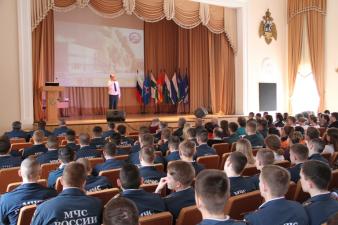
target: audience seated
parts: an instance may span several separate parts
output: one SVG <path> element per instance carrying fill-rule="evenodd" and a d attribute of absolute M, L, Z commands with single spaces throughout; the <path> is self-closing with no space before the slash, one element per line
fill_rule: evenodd
<path fill-rule="evenodd" d="M 226 215 L 224 214 L 224 210 L 227 200 L 229 197 L 229 181 L 226 174 L 224 172 L 217 170 L 204 170 L 197 176 L 195 184 L 195 189 L 196 205 L 202 215 L 203 221 L 198 225 L 245 225 L 245 223 L 241 221 L 236 221 L 231 219 Z"/>
<path fill-rule="evenodd" d="M 329 124 L 328 128 L 333 128 L 331 127 L 338 128 L 338 112 L 332 112 L 330 116 L 330 126 Z"/>
<path fill-rule="evenodd" d="M 236 152 L 240 152 L 246 156 L 247 160 L 247 166 L 254 166 L 255 164 L 255 157 L 254 159 L 251 143 L 246 139 L 239 139 L 236 143 Z"/>
<path fill-rule="evenodd" d="M 306 143 L 311 140 L 316 138 L 320 138 L 320 133 L 318 129 L 314 127 L 308 127 L 308 128 L 305 132 L 304 138 Z"/>
<path fill-rule="evenodd" d="M 77 162 L 83 165 L 85 169 L 87 177 L 86 176 L 86 181 L 84 189 L 88 192 L 98 191 L 110 188 L 112 188 L 112 184 L 111 183 L 106 177 L 102 176 L 93 176 L 92 173 L 92 168 L 88 159 L 85 158 L 81 158 L 76 161 Z"/>
<path fill-rule="evenodd" d="M 107 204 L 104 209 L 103 216 L 103 224 L 106 225 L 139 225 L 139 214 L 136 206 L 135 203 L 130 200 L 127 199 L 122 197 L 117 197 L 119 198 L 114 198 L 110 200 Z"/>
<path fill-rule="evenodd" d="M 203 124 L 203 119 L 201 118 L 196 118 L 195 123 L 196 134 L 203 130 L 205 130 L 205 126 Z"/>
<path fill-rule="evenodd" d="M 102 201 L 94 197 L 86 196 L 84 189 L 86 178 L 86 171 L 83 165 L 76 162 L 72 162 L 65 166 L 65 168 L 61 180 L 63 187 L 63 191 L 58 196 L 39 205 L 36 210 L 31 224 L 34 225 L 61 224 L 86 224 L 101 225 L 102 221 Z"/>
<path fill-rule="evenodd" d="M 92 158 L 101 157 L 101 152 L 90 146 L 90 138 L 89 134 L 85 133 L 83 133 L 79 135 L 80 148 L 76 152 L 77 159 L 78 158 Z"/>
<path fill-rule="evenodd" d="M 198 145 L 196 137 L 197 133 L 196 135 L 196 129 L 194 128 L 189 128 L 188 130 L 187 128 L 186 137 L 184 140 L 188 140 L 194 142 L 196 146 Z"/>
<path fill-rule="evenodd" d="M 53 132 L 51 132 L 47 130 L 46 129 L 46 122 L 43 120 L 39 120 L 37 123 L 37 130 L 41 130 L 44 134 L 45 137 L 47 137 L 53 134 L 51 133 Z M 31 136 L 32 138 L 34 131 L 31 131 L 29 134 L 30 138 Z"/>
<path fill-rule="evenodd" d="M 132 201 L 136 204 L 140 216 L 144 216 L 165 211 L 166 209 L 164 202 L 158 194 L 146 192 L 146 191 L 140 188 L 141 183 L 143 182 L 138 169 L 137 166 L 130 164 L 125 164 L 121 169 L 119 178 L 117 181 L 118 186 L 122 189 L 121 196 L 126 198 Z"/>
<path fill-rule="evenodd" d="M 247 136 L 246 134 L 244 138 L 245 138 L 249 140 L 253 148 L 258 147 L 263 147 L 264 145 L 264 140 L 263 136 L 259 133 L 257 133 L 257 123 L 255 121 L 251 121 L 247 123 L 246 130 Z"/>
<path fill-rule="evenodd" d="M 240 137 L 237 131 L 238 130 L 238 126 L 237 123 L 233 122 L 230 122 L 229 125 L 229 136 L 224 138 L 225 142 L 230 144 L 234 143 L 238 140 L 239 140 Z"/>
<path fill-rule="evenodd" d="M 258 132 L 262 135 L 263 138 L 266 138 L 268 134 L 269 129 L 268 128 L 268 122 L 269 121 L 265 120 L 260 119 L 262 120 L 257 120 L 258 122 L 258 129 L 257 127 Z"/>
<path fill-rule="evenodd" d="M 47 146 L 48 151 L 38 156 L 37 159 L 40 164 L 49 163 L 54 163 L 58 161 L 58 148 L 59 146 L 57 137 L 53 135 L 50 135 L 48 138 L 46 146 Z"/>
<path fill-rule="evenodd" d="M 165 177 L 165 173 L 157 170 L 154 164 L 155 156 L 155 151 L 153 147 L 151 146 L 143 146 L 139 154 L 140 165 L 139 169 L 140 175 L 143 179 L 143 183 L 148 184 L 157 184 L 163 176 L 164 177 Z"/>
<path fill-rule="evenodd" d="M 11 146 L 8 136 L 4 135 L 3 134 L 0 138 L 0 169 L 4 168 L 8 168 L 20 166 L 22 160 L 21 157 L 17 156 L 12 156 L 9 154 Z"/>
<path fill-rule="evenodd" d="M 297 123 L 296 125 L 296 118 L 293 116 L 288 116 L 287 118 L 286 125 L 293 127 L 296 127 Z"/>
<path fill-rule="evenodd" d="M 180 138 L 176 136 L 171 136 L 168 143 L 169 152 L 165 159 L 166 164 L 167 163 L 171 161 L 178 160 L 180 159 L 179 150 Z M 193 128 L 188 128 L 191 129 L 195 129 Z"/>
<path fill-rule="evenodd" d="M 311 197 L 304 203 L 304 207 L 308 215 L 310 220 L 310 224 L 322 224 L 325 222 L 338 211 L 338 201 L 332 198 L 330 193 L 328 189 L 329 184 L 332 177 L 332 172 L 328 165 L 320 161 L 312 160 L 304 162 L 300 173 L 301 178 L 300 178 L 303 191 L 309 193 Z"/>
<path fill-rule="evenodd" d="M 291 177 L 291 181 L 297 183 L 300 178 L 300 171 L 302 166 L 305 161 L 307 161 L 309 152 L 308 148 L 304 145 L 300 144 L 296 144 L 290 147 L 290 159 L 292 164 L 294 164 L 294 166 L 290 168 L 288 168 L 288 170 L 290 173 Z"/>
<path fill-rule="evenodd" d="M 179 147 L 179 151 L 180 159 L 183 161 L 191 163 L 195 170 L 195 174 L 197 174 L 202 170 L 204 169 L 204 166 L 194 161 L 194 156 L 196 152 L 196 147 L 194 143 L 190 141 L 184 141 L 180 143 Z"/>
<path fill-rule="evenodd" d="M 326 133 L 326 137 L 327 145 L 325 145 L 325 147 L 323 151 L 323 153 L 330 153 L 331 155 L 335 152 L 338 152 L 338 128 L 329 128 Z"/>
<path fill-rule="evenodd" d="M 160 140 L 162 134 L 162 130 L 166 128 L 168 128 L 168 123 L 161 121 L 159 125 L 159 128 L 154 135 L 155 140 L 158 141 Z"/>
<path fill-rule="evenodd" d="M 159 149 L 162 153 L 163 156 L 165 156 L 166 152 L 168 149 L 168 142 L 171 136 L 171 130 L 168 128 L 166 128 L 162 130 L 161 135 L 161 139 L 158 143 Z"/>
<path fill-rule="evenodd" d="M 145 126 L 141 126 L 139 129 L 138 141 L 135 142 L 131 149 L 131 153 L 134 153 L 140 151 L 141 147 L 141 144 L 142 136 L 146 134 L 150 134 L 149 129 L 149 128 Z M 151 144 L 153 145 L 154 143 L 154 139 Z"/>
<path fill-rule="evenodd" d="M 114 159 L 114 158 L 116 155 L 116 148 L 117 148 L 115 144 L 111 142 L 107 142 L 109 143 L 106 143 L 103 149 L 103 156 L 105 160 L 105 162 L 101 164 L 96 165 L 93 170 L 93 175 L 97 176 L 101 171 L 109 170 L 114 169 L 120 168 L 122 166 L 122 162 L 118 160 Z"/>
<path fill-rule="evenodd" d="M 256 189 L 255 185 L 249 178 L 241 176 L 242 173 L 247 163 L 247 159 L 245 155 L 243 153 L 239 152 L 235 151 L 237 152 L 232 152 L 227 159 L 224 166 L 224 170 L 226 173 L 229 179 L 230 183 L 230 195 L 233 196 L 246 193 L 253 191 L 257 190 Z"/>
<path fill-rule="evenodd" d="M 110 121 L 110 122 L 107 123 L 107 126 L 108 130 L 104 132 L 103 131 L 102 137 L 105 139 L 112 136 L 116 131 L 115 130 L 115 123 Z"/>
<path fill-rule="evenodd" d="M 47 152 L 48 150 L 43 142 L 44 138 L 44 134 L 43 131 L 38 130 L 33 133 L 33 139 L 34 143 L 32 147 L 26 148 L 23 151 L 22 158 L 24 159 L 31 155 L 39 155 Z"/>
<path fill-rule="evenodd" d="M 284 127 L 285 123 L 284 125 L 284 119 L 282 114 L 280 113 L 276 113 L 276 121 L 274 122 L 274 126 L 277 127 Z"/>
<path fill-rule="evenodd" d="M 57 180 L 57 178 L 61 177 L 65 168 L 66 165 L 75 160 L 75 155 L 74 151 L 70 148 L 68 147 L 64 147 L 66 148 L 60 148 L 58 151 L 58 158 L 61 164 L 58 169 L 50 172 L 48 178 L 48 187 L 54 188 Z"/>
<path fill-rule="evenodd" d="M 75 151 L 79 150 L 80 147 L 81 146 L 76 143 L 76 132 L 74 130 L 70 129 L 68 129 L 68 131 L 66 133 L 66 143 L 67 141 L 66 147 L 70 147 L 71 148 Z"/>
<path fill-rule="evenodd" d="M 23 138 L 26 139 L 27 142 L 29 138 L 29 134 L 28 134 L 24 131 L 22 129 L 22 125 L 20 121 L 14 121 L 12 124 L 12 131 L 6 132 L 5 135 L 8 136 L 9 139 Z"/>
<path fill-rule="evenodd" d="M 39 164 L 33 157 L 29 157 L 22 162 L 20 167 L 19 174 L 22 178 L 22 184 L 12 191 L 1 196 L 0 201 L 0 224 L 5 224 L 16 225 L 19 214 L 20 209 L 24 206 L 35 204 L 39 204 L 45 200 L 56 196 L 57 192 L 53 189 L 48 188 L 41 186 L 38 182 L 40 177 L 41 169 Z"/>
<path fill-rule="evenodd" d="M 286 200 L 284 196 L 287 193 L 290 181 L 290 176 L 289 172 L 285 169 L 281 167 L 274 165 L 266 165 L 261 169 L 259 188 L 261 195 L 266 201 L 261 205 L 257 211 L 250 213 L 245 216 L 245 220 L 250 224 L 255 225 L 288 224 L 308 225 L 309 223 L 308 217 L 304 209 L 300 203 L 292 201 Z"/>
<path fill-rule="evenodd" d="M 239 126 L 237 130 L 236 131 L 237 135 L 241 136 L 245 136 L 246 134 L 246 129 L 247 121 L 245 117 L 238 117 L 237 122 Z"/>
<path fill-rule="evenodd" d="M 90 146 L 94 148 L 101 148 L 103 147 L 105 143 L 105 139 L 103 138 L 102 133 L 103 132 L 102 127 L 98 126 L 95 126 L 92 131 L 93 131 L 93 136 L 90 141 Z"/>
<path fill-rule="evenodd" d="M 118 132 L 121 136 L 121 140 L 120 145 L 123 146 L 129 146 L 133 145 L 134 141 L 131 139 L 127 137 L 126 136 L 126 130 L 127 130 L 125 125 L 120 124 L 120 125 L 117 126 L 117 130 Z"/>
<path fill-rule="evenodd" d="M 191 164 L 187 162 L 181 161 L 176 161 L 169 164 L 167 170 L 167 177 L 161 178 L 160 182 L 157 187 L 155 193 L 160 194 L 163 189 L 167 187 L 169 190 L 174 191 L 169 195 L 164 198 L 166 208 L 170 211 L 174 218 L 174 222 L 177 219 L 181 209 L 190 206 L 195 205 L 195 194 L 194 190 L 191 185 L 195 177 L 195 171 Z"/>
<path fill-rule="evenodd" d="M 182 117 L 180 117 L 178 121 L 178 129 L 175 130 L 172 135 L 179 136 L 177 137 L 183 138 L 183 130 L 184 126 L 186 123 L 186 119 Z"/>
<path fill-rule="evenodd" d="M 212 147 L 213 144 L 224 143 L 223 136 L 223 132 L 222 128 L 216 127 L 215 129 L 214 127 L 213 134 L 213 138 L 208 140 L 207 142 L 208 146 Z"/>
<path fill-rule="evenodd" d="M 284 149 L 284 150 L 289 148 L 289 137 L 291 137 L 293 135 L 294 131 L 294 127 L 286 125 L 286 126 L 283 127 L 281 131 L 282 131 L 281 134 L 281 148 Z"/>
<path fill-rule="evenodd" d="M 149 130 L 151 134 L 155 134 L 156 132 L 159 128 L 160 121 L 159 118 L 154 118 L 151 123 L 149 127 Z"/>
<path fill-rule="evenodd" d="M 59 119 L 59 124 L 57 128 L 54 129 L 53 134 L 56 136 L 66 136 L 66 134 L 69 128 L 67 127 L 66 122 L 65 120 L 61 119 L 60 121 Z"/>
<path fill-rule="evenodd" d="M 215 150 L 216 149 L 214 149 L 207 145 L 208 139 L 208 132 L 205 130 L 203 130 L 198 133 L 197 134 L 197 140 L 198 146 L 196 149 L 195 159 L 201 156 L 211 155 L 215 155 L 217 154 Z"/>
<path fill-rule="evenodd" d="M 266 137 L 264 141 L 267 148 L 273 151 L 275 159 L 275 161 L 280 161 L 285 160 L 284 155 L 283 157 L 284 153 L 283 150 L 281 148 L 281 143 L 280 138 L 276 135 L 270 135 Z"/>
<path fill-rule="evenodd" d="M 220 123 L 220 127 L 222 130 L 222 137 L 223 139 L 229 136 L 230 135 L 229 132 L 229 122 L 226 120 L 221 120 Z"/>
<path fill-rule="evenodd" d="M 274 162 L 274 154 L 272 150 L 266 149 L 259 149 L 256 155 L 255 165 L 257 169 L 257 170 L 261 171 L 264 166 L 273 164 Z M 255 175 L 250 178 L 251 181 L 255 186 L 257 190 L 259 187 L 259 175 Z"/>
<path fill-rule="evenodd" d="M 328 161 L 320 154 L 323 150 L 325 146 L 325 144 L 320 138 L 316 138 L 309 141 L 308 140 L 309 158 L 307 159 L 312 160 L 318 160 L 323 162 L 327 164 L 328 164 Z"/>

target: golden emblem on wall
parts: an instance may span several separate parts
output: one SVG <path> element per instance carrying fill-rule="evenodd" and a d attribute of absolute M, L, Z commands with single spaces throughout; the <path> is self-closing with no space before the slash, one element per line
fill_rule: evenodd
<path fill-rule="evenodd" d="M 270 44 L 273 38 L 276 40 L 277 40 L 277 31 L 275 23 L 274 24 L 273 19 L 269 10 L 268 8 L 267 10 L 264 17 L 263 15 L 263 19 L 260 24 L 259 29 L 259 37 L 264 36 L 265 40 L 267 44 Z"/>

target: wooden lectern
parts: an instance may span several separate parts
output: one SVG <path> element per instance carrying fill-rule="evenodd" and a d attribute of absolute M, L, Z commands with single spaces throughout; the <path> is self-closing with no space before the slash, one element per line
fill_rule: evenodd
<path fill-rule="evenodd" d="M 59 93 L 64 91 L 65 89 L 64 87 L 56 86 L 43 86 L 41 90 L 46 92 L 46 105 L 47 121 L 45 121 L 49 124 L 53 124 L 58 122 L 59 118 L 58 102 L 59 94 Z"/>

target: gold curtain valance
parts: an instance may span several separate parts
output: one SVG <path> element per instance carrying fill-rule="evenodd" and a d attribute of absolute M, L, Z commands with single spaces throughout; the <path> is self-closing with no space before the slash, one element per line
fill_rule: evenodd
<path fill-rule="evenodd" d="M 187 29 L 190 29 L 195 27 L 202 23 L 204 25 L 213 33 L 225 33 L 229 40 L 231 46 L 236 53 L 237 49 L 237 16 L 236 9 L 213 6 L 190 1 L 191 0 L 31 0 L 32 12 L 32 32 L 46 16 L 49 10 L 61 11 L 65 12 L 77 8 L 89 7 L 94 13 L 106 18 L 115 18 L 125 13 L 128 14 L 134 14 L 139 18 L 147 22 L 156 22 L 165 18 L 168 20 L 173 20 L 180 26 Z"/>
<path fill-rule="evenodd" d="M 324 15 L 326 15 L 327 5 L 327 1 L 325 0 L 288 0 L 288 21 L 292 20 L 295 16 L 303 13 L 307 13 L 311 11 L 314 11 Z"/>

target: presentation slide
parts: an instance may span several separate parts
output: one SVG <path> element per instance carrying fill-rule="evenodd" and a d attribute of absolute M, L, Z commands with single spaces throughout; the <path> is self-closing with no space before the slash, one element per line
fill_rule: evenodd
<path fill-rule="evenodd" d="M 105 24 L 100 25 L 94 24 L 78 23 L 71 21 L 61 21 L 56 20 L 54 30 L 55 40 L 55 81 L 60 83 L 61 86 L 72 87 L 106 87 L 110 73 L 114 73 L 119 81 L 121 87 L 135 87 L 137 71 L 143 74 L 144 68 L 144 34 L 143 29 L 137 29 L 109 26 Z"/>

